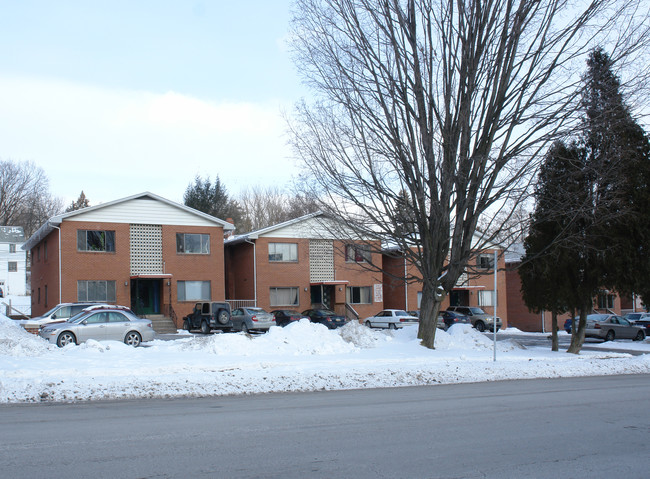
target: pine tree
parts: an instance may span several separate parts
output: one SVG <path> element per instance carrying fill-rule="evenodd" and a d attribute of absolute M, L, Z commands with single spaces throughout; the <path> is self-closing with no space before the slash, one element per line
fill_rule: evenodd
<path fill-rule="evenodd" d="M 216 176 L 214 184 L 210 181 L 209 177 L 204 179 L 197 175 L 193 184 L 189 184 L 184 194 L 184 204 L 190 207 L 215 217 L 226 220 L 229 218 L 236 222 L 241 218 L 241 209 L 236 201 L 230 199 L 226 189 L 222 184 L 218 176 Z"/>
<path fill-rule="evenodd" d="M 70 206 L 64 211 L 66 212 L 70 212 L 82 209 L 90 206 L 90 202 L 89 201 L 86 197 L 84 191 L 82 190 L 77 200 L 72 202 Z"/>

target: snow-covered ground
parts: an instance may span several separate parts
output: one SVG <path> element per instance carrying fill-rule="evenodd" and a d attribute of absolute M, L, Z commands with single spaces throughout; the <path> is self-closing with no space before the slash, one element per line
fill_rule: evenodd
<path fill-rule="evenodd" d="M 82 345 L 59 348 L 26 332 L 13 321 L 0 315 L 0 402 L 80 401 L 104 399 L 226 395 L 289 391 L 304 391 L 489 381 L 510 379 L 617 374 L 650 373 L 650 344 L 636 345 L 636 349 L 647 348 L 649 354 L 638 356 L 605 352 L 583 352 L 578 356 L 560 352 L 555 354 L 546 348 L 524 349 L 515 341 L 498 341 L 497 362 L 493 362 L 493 344 L 487 337 L 464 325 L 453 326 L 448 332 L 437 331 L 435 351 L 419 346 L 416 327 L 408 327 L 396 332 L 371 330 L 358 324 L 351 324 L 334 331 L 305 321 L 283 328 L 273 327 L 267 334 L 251 336 L 240 333 L 197 335 L 179 333 L 178 339 L 171 341 L 157 340 L 138 348 L 132 348 L 121 343 L 90 341 Z"/>

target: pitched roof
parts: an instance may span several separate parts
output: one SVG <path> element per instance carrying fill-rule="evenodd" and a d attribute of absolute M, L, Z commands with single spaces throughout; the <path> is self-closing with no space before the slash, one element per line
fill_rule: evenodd
<path fill-rule="evenodd" d="M 249 233 L 239 235 L 235 235 L 229 238 L 225 242 L 225 244 L 235 244 L 244 242 L 250 240 L 258 239 L 259 237 L 277 230 L 300 223 L 307 220 L 320 216 L 325 216 L 322 212 L 318 211 L 274 225 L 256 230 Z"/>
<path fill-rule="evenodd" d="M 229 231 L 234 229 L 234 225 L 225 221 L 197 210 L 164 198 L 149 192 L 145 192 L 134 195 L 98 205 L 88 207 L 54 216 L 48 219 L 27 241 L 23 246 L 23 249 L 28 250 L 36 245 L 66 219 L 91 212 L 137 199 L 146 198 L 155 200 L 186 212 L 200 217 L 219 226 L 223 227 L 224 231 Z"/>
<path fill-rule="evenodd" d="M 21 243 L 25 241 L 25 237 L 23 227 L 19 226 L 0 226 L 0 242 L 7 243 Z"/>

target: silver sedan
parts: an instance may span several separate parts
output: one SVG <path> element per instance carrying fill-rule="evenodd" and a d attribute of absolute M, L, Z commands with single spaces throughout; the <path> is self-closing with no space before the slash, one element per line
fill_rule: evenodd
<path fill-rule="evenodd" d="M 615 339 L 632 339 L 636 341 L 643 341 L 645 338 L 645 333 L 642 327 L 636 326 L 632 324 L 625 318 L 615 315 L 602 314 L 598 315 L 588 315 L 588 319 L 585 332 L 585 337 L 598 338 L 603 339 L 606 341 L 611 341 Z"/>
<path fill-rule="evenodd" d="M 90 339 L 99 341 L 110 340 L 120 341 L 132 346 L 137 347 L 141 342 L 152 341 L 155 335 L 151 321 L 139 318 L 127 308 L 111 306 L 93 306 L 86 309 L 64 322 L 47 325 L 40 330 L 39 335 L 50 342 L 62 347 L 68 344 L 79 344 Z"/>

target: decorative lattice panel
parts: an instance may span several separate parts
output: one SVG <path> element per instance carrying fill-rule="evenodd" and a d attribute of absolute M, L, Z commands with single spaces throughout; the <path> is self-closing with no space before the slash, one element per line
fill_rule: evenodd
<path fill-rule="evenodd" d="M 332 241 L 324 240 L 311 240 L 310 243 L 309 253 L 310 259 L 310 282 L 315 283 L 334 280 L 334 264 L 333 245 Z"/>
<path fill-rule="evenodd" d="M 132 224 L 130 227 L 130 275 L 147 274 L 160 274 L 164 273 L 163 268 L 162 245 L 162 226 L 158 225 L 144 225 Z"/>

